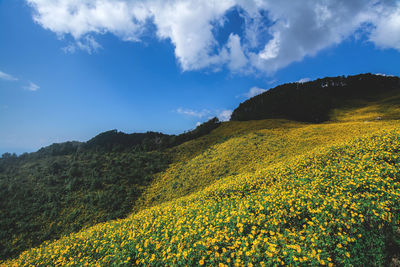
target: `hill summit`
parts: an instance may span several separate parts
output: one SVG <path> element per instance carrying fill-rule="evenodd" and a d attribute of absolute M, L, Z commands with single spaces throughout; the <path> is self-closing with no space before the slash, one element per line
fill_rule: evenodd
<path fill-rule="evenodd" d="M 388 76 L 369 74 L 359 74 L 361 75 L 330 77 L 303 83 L 297 82 L 280 85 L 250 99 L 242 103 L 232 113 L 231 120 L 240 121 L 278 118 L 282 118 L 300 121 L 317 123 L 329 120 L 331 111 L 335 108 L 341 108 L 353 100 L 375 100 L 387 94 L 400 91 L 400 78 L 395 76 Z"/>

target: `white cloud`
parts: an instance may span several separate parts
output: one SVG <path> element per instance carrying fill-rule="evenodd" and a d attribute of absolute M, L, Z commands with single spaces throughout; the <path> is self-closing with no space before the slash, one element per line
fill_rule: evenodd
<path fill-rule="evenodd" d="M 267 91 L 267 89 L 265 89 L 257 87 L 252 87 L 248 92 L 243 94 L 244 95 L 240 95 L 237 97 L 244 96 L 248 98 L 250 98 L 263 93 Z"/>
<path fill-rule="evenodd" d="M 208 116 L 210 116 L 211 112 L 211 111 L 204 109 L 199 111 L 199 110 L 188 109 L 182 108 L 178 108 L 176 111 L 177 113 L 182 114 L 188 116 L 194 117 L 201 118 Z"/>
<path fill-rule="evenodd" d="M 383 16 L 382 19 L 376 19 L 375 27 L 372 31 L 370 36 L 370 40 L 378 46 L 382 48 L 392 48 L 400 50 L 400 2 L 397 2 L 397 5 L 395 2 L 391 8 L 392 9 L 385 9 L 382 13 Z"/>
<path fill-rule="evenodd" d="M 17 81 L 18 79 L 11 75 L 3 72 L 1 70 L 0 72 L 0 79 L 10 81 Z"/>
<path fill-rule="evenodd" d="M 22 87 L 25 89 L 31 91 L 37 91 L 40 87 L 36 84 L 32 82 L 29 82 L 29 85 Z"/>
<path fill-rule="evenodd" d="M 218 70 L 225 66 L 232 71 L 271 73 L 305 57 L 316 55 L 319 51 L 340 43 L 344 40 L 361 32 L 366 35 L 369 41 L 381 48 L 391 48 L 400 50 L 400 2 L 392 0 L 381 1 L 375 0 L 327 0 L 323 1 L 307 0 L 298 1 L 288 0 L 273 1 L 261 0 L 222 0 L 216 1 L 194 0 L 149 0 L 145 1 L 131 0 L 26 0 L 34 10 L 34 20 L 44 28 L 55 32 L 61 39 L 66 35 L 71 35 L 76 42 L 65 47 L 63 51 L 72 52 L 81 49 L 91 53 L 102 47 L 94 38 L 99 34 L 111 33 L 126 41 L 141 41 L 144 34 L 155 28 L 157 38 L 170 41 L 175 46 L 175 55 L 183 71 L 210 68 Z M 226 43 L 218 43 L 215 33 L 227 22 L 227 13 L 235 9 L 238 10 L 244 22 L 242 35 L 231 33 Z"/>
<path fill-rule="evenodd" d="M 233 111 L 231 110 L 223 110 L 219 112 L 217 116 L 220 121 L 229 121 L 231 117 L 231 115 Z"/>
<path fill-rule="evenodd" d="M 240 38 L 238 35 L 234 34 L 230 34 L 227 44 L 227 48 L 229 49 L 230 53 L 230 57 L 228 65 L 231 70 L 238 70 L 242 68 L 246 65 L 248 60 L 247 59 L 244 53 L 240 43 Z"/>
<path fill-rule="evenodd" d="M 303 83 L 311 81 L 311 79 L 307 77 L 303 78 L 301 78 L 301 79 L 296 82 L 298 83 Z"/>
<path fill-rule="evenodd" d="M 90 54 L 91 54 L 103 47 L 92 37 L 90 36 L 85 36 L 85 37 L 81 39 L 76 41 L 76 43 L 72 43 L 61 49 L 66 53 L 75 53 L 77 49 L 79 49 L 85 51 Z"/>
<path fill-rule="evenodd" d="M 157 34 L 160 39 L 168 39 L 175 45 L 175 54 L 184 70 L 194 70 L 224 63 L 228 59 L 225 50 L 213 52 L 218 44 L 213 35 L 213 28 L 222 24 L 212 23 L 222 19 L 227 10 L 234 6 L 234 1 L 227 0 L 213 1 L 196 0 L 184 1 L 178 1 L 151 0 L 145 3 L 157 28 Z"/>
<path fill-rule="evenodd" d="M 268 60 L 276 58 L 279 54 L 279 52 L 281 44 L 280 37 L 280 33 L 278 32 L 276 32 L 274 37 L 266 44 L 264 50 L 259 53 L 259 57 L 263 60 Z"/>
<path fill-rule="evenodd" d="M 386 74 L 382 73 L 375 73 L 375 75 L 383 76 L 388 77 L 395 77 L 395 75 Z"/>
<path fill-rule="evenodd" d="M 177 108 L 176 112 L 183 115 L 191 117 L 202 118 L 210 119 L 216 116 L 221 121 L 228 121 L 230 118 L 232 111 L 233 110 L 218 110 L 220 109 L 214 110 L 215 111 L 205 109 L 201 110 L 197 110 L 182 108 Z M 196 126 L 198 126 L 197 124 L 200 122 L 197 122 Z"/>

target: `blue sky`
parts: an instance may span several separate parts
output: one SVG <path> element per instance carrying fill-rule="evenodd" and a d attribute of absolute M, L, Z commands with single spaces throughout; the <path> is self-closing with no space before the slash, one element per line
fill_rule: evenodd
<path fill-rule="evenodd" d="M 181 133 L 214 116 L 227 120 L 230 112 L 248 97 L 282 83 L 329 76 L 348 75 L 368 72 L 400 75 L 400 4 L 396 1 L 325 1 L 323 5 L 313 1 L 304 1 L 300 7 L 288 1 L 245 1 L 223 0 L 219 1 L 177 0 L 122 1 L 28 0 L 0 1 L 0 152 L 30 152 L 52 143 L 73 140 L 85 141 L 103 131 L 114 129 L 129 132 L 159 131 L 172 134 Z"/>

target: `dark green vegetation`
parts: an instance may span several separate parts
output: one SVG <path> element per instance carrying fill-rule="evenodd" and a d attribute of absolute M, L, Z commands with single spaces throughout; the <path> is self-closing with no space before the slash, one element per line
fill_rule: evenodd
<path fill-rule="evenodd" d="M 376 100 L 377 96 L 386 94 L 396 90 L 400 91 L 400 78 L 392 76 L 385 76 L 369 74 L 361 74 L 354 76 L 343 76 L 326 78 L 304 83 L 291 83 L 280 85 L 262 94 L 256 96 L 240 104 L 238 108 L 233 111 L 231 120 L 238 121 L 254 120 L 274 118 L 282 118 L 300 121 L 317 123 L 329 120 L 331 111 L 335 108 L 340 108 L 347 104 L 350 100 L 368 100 L 372 99 Z"/>
<path fill-rule="evenodd" d="M 133 204 L 142 193 L 144 188 L 151 182 L 153 174 L 164 170 L 170 162 L 170 156 L 165 149 L 206 134 L 220 125 L 218 119 L 214 118 L 193 130 L 177 136 L 151 132 L 127 134 L 114 130 L 102 133 L 85 143 L 79 142 L 67 142 L 59 144 L 53 144 L 34 153 L 24 154 L 18 157 L 14 154 L 5 153 L 0 159 L 0 259 L 5 259 L 16 256 L 23 251 L 31 247 L 36 246 L 46 240 L 56 239 L 61 236 L 101 222 L 123 217 L 132 212 Z"/>
<path fill-rule="evenodd" d="M 80 230 L 83 226 L 87 226 L 117 218 L 123 217 L 130 212 L 134 201 L 140 196 L 142 190 L 151 180 L 152 174 L 165 169 L 168 164 L 168 156 L 160 152 L 128 152 L 116 153 L 84 151 L 66 155 L 41 157 L 35 154 L 21 156 L 17 158 L 4 156 L 0 161 L 0 206 L 1 211 L 0 222 L 0 247 L 1 251 L 0 258 L 15 256 L 25 249 L 39 244 L 46 240 L 57 238 L 64 234 Z"/>
<path fill-rule="evenodd" d="M 146 151 L 157 150 L 173 147 L 183 143 L 184 142 L 200 137 L 207 134 L 220 125 L 219 120 L 215 117 L 198 126 L 194 130 L 178 135 L 168 135 L 156 132 L 138 133 L 127 134 L 113 130 L 102 133 L 98 135 L 82 145 L 83 148 L 88 149 L 92 149 L 98 151 L 125 151 L 134 148 L 137 150 L 142 150 Z"/>

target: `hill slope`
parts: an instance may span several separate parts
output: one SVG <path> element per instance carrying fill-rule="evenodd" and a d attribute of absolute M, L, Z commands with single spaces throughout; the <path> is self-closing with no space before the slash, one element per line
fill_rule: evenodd
<path fill-rule="evenodd" d="M 359 265 L 387 265 L 400 249 L 399 227 L 400 223 L 400 122 L 389 117 L 376 120 L 374 109 L 362 105 L 352 110 L 354 117 L 349 116 L 348 110 L 336 110 L 336 121 L 319 124 L 312 124 L 281 120 L 267 120 L 243 122 L 227 122 L 206 136 L 185 143 L 172 149 L 174 153 L 173 163 L 163 172 L 156 176 L 141 200 L 147 207 L 125 219 L 103 223 L 25 252 L 17 260 L 3 264 L 7 265 L 98 264 L 102 265 L 119 264 L 184 265 L 246 264 L 250 262 L 254 264 Z M 374 105 L 387 105 L 387 100 L 376 101 Z"/>
<path fill-rule="evenodd" d="M 3 266 L 18 265 L 75 265 L 148 264 L 152 265 L 243 264 L 284 264 L 387 265 L 400 249 L 399 223 L 400 199 L 400 146 L 400 94 L 395 85 L 399 78 L 361 75 L 373 80 L 387 79 L 384 88 L 380 85 L 362 97 L 349 97 L 328 108 L 326 122 L 317 124 L 286 119 L 220 122 L 211 120 L 195 130 L 178 136 L 171 136 L 155 133 L 129 135 L 113 131 L 101 134 L 85 144 L 73 142 L 53 145 L 37 152 L 16 158 L 10 155 L 0 161 L 1 203 L 1 238 L 0 247 L 6 257 L 64 234 L 58 241 L 44 243 L 21 254 L 17 259 L 3 262 Z M 134 213 L 126 218 L 89 226 L 99 222 L 122 217 L 133 209 Z M 248 116 L 253 116 L 255 110 L 239 108 Z M 308 109 L 303 114 L 312 115 L 313 109 Z M 87 227 L 77 233 L 71 233 L 83 227 Z"/>
<path fill-rule="evenodd" d="M 152 132 L 127 134 L 113 130 L 102 133 L 86 142 L 66 142 L 45 147 L 34 153 L 24 154 L 19 157 L 6 153 L 0 159 L 0 260 L 16 256 L 26 249 L 36 246 L 47 240 L 52 240 L 94 224 L 118 218 L 122 218 L 131 213 L 132 207 L 152 179 L 154 174 L 165 169 L 170 162 L 170 153 L 165 149 L 202 136 L 221 125 L 218 119 L 214 118 L 196 127 L 194 130 L 178 135 L 168 135 Z"/>
<path fill-rule="evenodd" d="M 336 108 L 341 108 L 347 104 L 351 106 L 356 102 L 362 100 L 375 100 L 388 94 L 400 92 L 400 78 L 393 76 L 385 76 L 369 74 L 359 74 L 361 75 L 349 76 L 329 77 L 308 82 L 302 83 L 291 83 L 280 85 L 250 99 L 242 103 L 232 113 L 231 120 L 240 121 L 274 118 L 284 118 L 293 120 L 318 123 L 329 120 L 331 111 Z"/>

